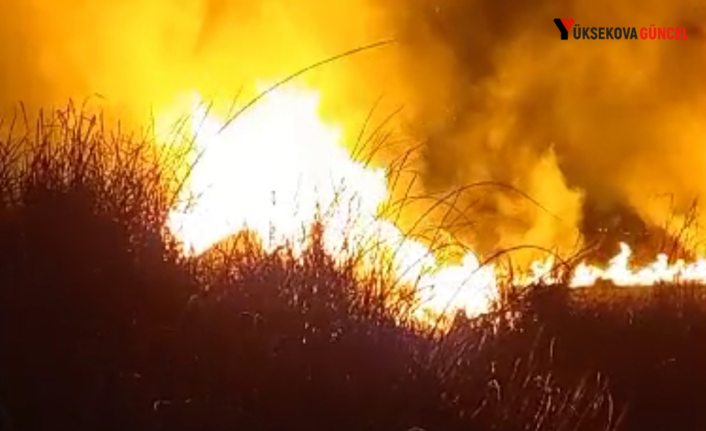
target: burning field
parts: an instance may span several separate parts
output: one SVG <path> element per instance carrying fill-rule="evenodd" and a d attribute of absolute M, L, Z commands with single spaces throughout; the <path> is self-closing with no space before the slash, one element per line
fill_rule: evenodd
<path fill-rule="evenodd" d="M 8 21 L 0 30 L 0 402 L 0 424 L 21 428 L 115 429 L 281 429 L 295 422 L 308 429 L 467 429 L 550 430 L 639 429 L 657 424 L 688 430 L 706 426 L 698 401 L 705 397 L 706 263 L 703 198 L 706 193 L 706 45 L 703 41 L 704 4 L 695 0 L 625 4 L 579 0 L 518 5 L 486 0 L 411 0 L 403 6 L 376 0 L 319 1 L 161 0 L 148 3 L 126 0 L 89 4 L 75 0 L 33 1 L 0 6 Z M 592 28 L 645 28 L 646 38 L 613 40 L 591 38 Z M 578 28 L 582 37 L 563 40 L 554 19 Z M 668 28 L 679 28 L 680 39 L 667 39 Z"/>
<path fill-rule="evenodd" d="M 188 123 L 193 145 L 187 174 L 178 205 L 171 211 L 167 226 L 181 241 L 185 254 L 200 255 L 221 241 L 243 230 L 251 231 L 261 246 L 270 252 L 279 247 L 293 247 L 300 254 L 318 221 L 323 227 L 323 238 L 327 253 L 342 260 L 361 256 L 360 271 L 384 270 L 401 283 L 416 286 L 424 316 L 460 311 L 472 316 L 488 312 L 499 297 L 501 285 L 527 286 L 540 282 L 555 284 L 565 282 L 571 287 L 588 287 L 600 281 L 620 286 L 649 286 L 661 283 L 701 283 L 706 281 L 706 259 L 698 258 L 688 261 L 672 258 L 665 252 L 658 254 L 652 262 L 636 265 L 631 260 L 632 250 L 628 244 L 619 242 L 619 251 L 604 265 L 592 265 L 580 260 L 563 263 L 556 251 L 544 250 L 545 257 L 529 262 L 526 267 L 498 267 L 502 255 L 483 258 L 441 225 L 429 233 L 425 219 L 432 211 L 426 210 L 415 223 L 427 230 L 403 231 L 397 222 L 405 211 L 405 203 L 425 199 L 432 202 L 427 206 L 443 209 L 447 218 L 458 217 L 456 203 L 467 190 L 462 188 L 442 196 L 417 196 L 409 192 L 417 177 L 396 186 L 410 193 L 396 200 L 391 194 L 389 180 L 397 182 L 408 166 L 394 162 L 387 168 L 374 166 L 368 153 L 379 149 L 386 141 L 357 142 L 358 147 L 344 142 L 340 126 L 322 119 L 319 112 L 319 95 L 315 90 L 273 85 L 261 88 L 260 99 L 232 118 L 220 118 L 208 110 L 206 103 L 196 98 Z M 460 249 L 460 258 L 453 262 L 443 247 Z M 493 193 L 493 184 L 472 184 L 487 193 Z M 526 196 L 528 202 L 549 213 L 541 204 Z M 358 161 L 348 148 L 359 148 Z M 472 210 L 468 210 L 464 216 L 472 218 Z"/>

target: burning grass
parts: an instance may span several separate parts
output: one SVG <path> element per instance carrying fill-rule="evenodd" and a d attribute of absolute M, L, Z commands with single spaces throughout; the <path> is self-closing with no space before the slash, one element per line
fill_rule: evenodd
<path fill-rule="evenodd" d="M 702 289 L 691 286 L 658 287 L 626 300 L 614 289 L 574 291 L 562 286 L 538 286 L 506 297 L 495 310 L 471 320 L 459 314 L 447 331 L 431 333 L 409 318 L 416 299 L 383 273 L 354 271 L 355 261 L 334 259 L 322 244 L 322 225 L 312 228 L 300 253 L 285 244 L 267 250 L 245 232 L 196 257 L 185 257 L 176 239 L 164 228 L 174 204 L 182 152 L 159 152 L 147 137 L 105 129 L 99 118 L 73 109 L 39 118 L 35 129 L 28 121 L 5 123 L 10 132 L 0 139 L 0 402 L 6 425 L 18 429 L 244 429 L 271 430 L 295 427 L 304 429 L 403 430 L 418 426 L 428 430 L 518 430 L 701 429 L 706 419 L 700 408 L 706 386 L 705 362 L 706 310 Z"/>

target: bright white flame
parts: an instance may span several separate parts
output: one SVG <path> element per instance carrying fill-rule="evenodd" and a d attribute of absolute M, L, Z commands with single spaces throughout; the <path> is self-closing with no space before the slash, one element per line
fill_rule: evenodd
<path fill-rule="evenodd" d="M 341 140 L 341 130 L 321 121 L 318 112 L 318 95 L 314 92 L 291 89 L 281 89 L 271 93 L 229 124 L 208 113 L 201 103 L 195 108 L 192 117 L 196 150 L 200 154 L 191 172 L 188 188 L 189 205 L 184 203 L 173 210 L 168 224 L 192 254 L 200 254 L 221 240 L 246 228 L 256 233 L 267 251 L 286 243 L 299 253 L 312 224 L 318 217 L 323 218 L 325 248 L 334 256 L 368 250 L 363 256 L 375 262 L 376 250 L 391 255 L 393 273 L 402 283 L 417 284 L 424 309 L 437 312 L 460 309 L 472 315 L 486 311 L 496 292 L 494 272 L 491 266 L 481 268 L 476 256 L 469 252 L 461 265 L 441 266 L 431 251 L 420 242 L 408 238 L 392 223 L 378 217 L 379 208 L 388 198 L 386 171 L 352 160 Z"/>
<path fill-rule="evenodd" d="M 196 107 L 192 118 L 197 152 L 201 154 L 191 172 L 189 191 L 193 200 L 191 208 L 181 207 L 173 212 L 170 224 L 180 235 L 186 246 L 196 253 L 201 253 L 222 239 L 246 227 L 260 235 L 264 248 L 271 249 L 289 240 L 296 244 L 302 243 L 303 229 L 309 226 L 319 211 L 337 211 L 331 223 L 349 222 L 347 214 L 374 214 L 380 201 L 385 199 L 386 191 L 383 170 L 370 168 L 351 162 L 345 148 L 338 145 L 341 134 L 340 129 L 323 124 L 317 116 L 318 98 L 315 93 L 282 90 L 272 93 L 246 111 L 226 128 L 223 121 L 209 114 L 201 103 Z"/>
<path fill-rule="evenodd" d="M 572 287 L 585 287 L 593 285 L 600 280 L 607 280 L 618 286 L 645 286 L 670 282 L 706 282 L 706 259 L 700 259 L 691 263 L 687 263 L 683 260 L 679 260 L 673 264 L 668 263 L 668 256 L 664 254 L 658 255 L 655 261 L 648 265 L 637 269 L 631 269 L 629 260 L 633 252 L 626 243 L 620 243 L 621 251 L 611 259 L 607 268 L 601 268 L 584 264 L 580 264 L 575 271 L 571 280 Z"/>

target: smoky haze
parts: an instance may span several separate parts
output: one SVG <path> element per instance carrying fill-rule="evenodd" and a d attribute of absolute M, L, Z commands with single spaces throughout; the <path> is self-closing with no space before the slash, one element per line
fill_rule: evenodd
<path fill-rule="evenodd" d="M 580 224 L 582 202 L 588 198 L 593 206 L 635 211 L 647 224 L 662 226 L 669 222 L 676 228 L 694 200 L 703 199 L 706 151 L 706 50 L 700 31 L 706 15 L 706 5 L 696 1 L 665 3 L 656 1 L 638 2 L 575 1 L 570 2 L 444 1 L 415 3 L 401 14 L 402 33 L 418 42 L 419 28 L 427 28 L 420 42 L 442 51 L 442 71 L 432 90 L 420 94 L 422 100 L 443 85 L 445 93 L 431 104 L 419 103 L 418 123 L 428 138 L 426 162 L 428 184 L 434 187 L 492 179 L 512 184 L 526 191 L 566 222 L 557 224 L 550 217 L 497 194 L 488 210 L 505 222 L 488 226 L 496 235 L 480 234 L 486 246 L 511 246 L 521 242 L 569 247 L 573 235 L 563 226 Z M 561 40 L 551 20 L 558 17 L 571 18 L 584 27 L 647 27 L 651 26 L 686 27 L 689 41 L 625 40 Z M 420 89 L 429 88 L 428 74 L 421 74 L 409 88 Z"/>
<path fill-rule="evenodd" d="M 474 182 L 497 182 L 513 186 L 544 206 L 544 210 L 518 193 L 491 187 L 462 195 L 453 203 L 472 224 L 458 231 L 483 253 L 527 243 L 567 251 L 576 247 L 587 201 L 596 207 L 629 209 L 650 225 L 679 224 L 693 201 L 706 196 L 706 45 L 702 36 L 706 5 L 701 0 L 561 1 L 452 0 L 389 2 L 381 0 L 346 0 L 339 2 L 316 0 L 157 0 L 151 1 L 11 0 L 0 5 L 0 101 L 5 109 L 22 100 L 31 107 L 47 107 L 100 93 L 104 104 L 122 117 L 142 118 L 151 110 L 165 109 L 194 89 L 208 96 L 230 97 L 255 80 L 276 80 L 322 58 L 379 40 L 394 39 L 394 44 L 331 64 L 302 77 L 322 90 L 325 115 L 343 122 L 353 135 L 378 97 L 384 96 L 385 105 L 377 109 L 381 119 L 399 105 L 404 108 L 392 121 L 403 140 L 384 157 L 401 156 L 409 147 L 421 148 L 414 162 L 423 179 L 414 186 L 422 193 L 447 191 Z M 580 26 L 685 27 L 690 40 L 560 40 L 553 18 L 572 18 Z M 449 222 L 439 212 L 433 222 Z"/>

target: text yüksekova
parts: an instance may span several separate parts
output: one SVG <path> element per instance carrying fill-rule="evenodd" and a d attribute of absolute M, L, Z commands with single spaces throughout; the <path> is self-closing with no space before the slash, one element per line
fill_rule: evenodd
<path fill-rule="evenodd" d="M 573 35 L 574 39 L 629 39 L 674 40 L 687 40 L 689 39 L 686 33 L 686 28 L 682 27 L 656 27 L 654 24 L 649 27 L 643 27 L 638 30 L 636 27 L 581 27 L 578 24 L 573 27 Z"/>

